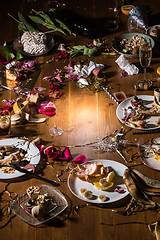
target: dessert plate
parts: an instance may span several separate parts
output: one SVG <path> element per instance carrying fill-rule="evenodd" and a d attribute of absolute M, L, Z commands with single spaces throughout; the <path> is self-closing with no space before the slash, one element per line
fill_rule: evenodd
<path fill-rule="evenodd" d="M 143 145 L 138 147 L 138 151 L 140 156 L 140 158 L 143 164 L 152 169 L 160 171 L 160 161 L 156 160 L 153 156 L 153 152 L 152 154 L 150 147 L 151 142 L 150 140 L 146 142 Z M 160 138 L 154 138 L 154 140 L 160 144 Z M 153 144 L 154 149 L 159 148 L 160 146 L 156 146 Z"/>
<path fill-rule="evenodd" d="M 42 218 L 39 219 L 34 217 L 26 211 L 24 210 L 23 205 L 28 199 L 28 195 L 26 192 L 26 188 L 21 190 L 18 192 L 16 197 L 11 201 L 10 202 L 10 206 L 15 215 L 16 215 L 24 221 L 29 224 L 35 226 L 46 222 L 50 220 L 58 215 L 66 209 L 68 205 L 68 203 L 66 199 L 62 193 L 57 189 L 49 185 L 35 185 L 38 186 L 40 189 L 40 194 L 43 194 L 48 193 L 49 197 L 52 199 L 54 204 L 53 205 L 49 210 L 48 215 L 47 213 L 45 218 L 40 217 Z"/>
<path fill-rule="evenodd" d="M 71 192 L 78 198 L 84 201 L 95 204 L 106 204 L 116 202 L 122 199 L 128 195 L 128 191 L 126 186 L 123 181 L 123 176 L 125 169 L 127 169 L 128 168 L 124 165 L 120 163 L 115 161 L 102 159 L 103 160 L 98 160 L 88 161 L 87 163 L 92 162 L 90 163 L 98 162 L 96 163 L 102 162 L 103 166 L 106 167 L 107 167 L 115 172 L 114 183 L 113 187 L 109 189 L 106 191 L 99 190 L 91 183 L 81 180 L 81 179 L 70 174 L 68 178 L 68 186 Z M 81 188 L 85 188 L 90 191 L 91 191 L 93 195 L 93 199 L 88 199 L 84 198 L 80 191 Z M 102 194 L 106 196 L 107 200 L 103 202 L 98 199 L 98 196 Z M 120 193 L 113 191 L 117 188 L 123 189 L 123 193 Z"/>
<path fill-rule="evenodd" d="M 121 123 L 123 123 L 124 113 L 123 109 L 125 109 L 126 107 L 126 109 L 130 106 L 131 106 L 130 102 L 134 97 L 135 96 L 128 98 L 119 104 L 116 110 L 116 113 L 117 117 Z M 147 123 L 146 127 L 142 129 L 143 128 L 135 127 L 128 122 L 125 125 L 132 128 L 142 130 L 150 130 L 159 128 L 159 126 L 155 126 L 155 121 L 157 121 L 159 116 L 151 116 L 150 118 L 146 120 L 147 122 Z M 151 105 L 154 105 L 154 101 L 153 96 L 149 95 L 137 95 L 137 97 L 142 99 L 145 106 L 147 107 L 151 107 Z"/>
<path fill-rule="evenodd" d="M 9 138 L 7 139 L 0 140 L 0 146 L 11 145 L 13 145 L 19 148 L 21 148 L 25 150 L 27 150 L 27 154 L 25 156 L 25 160 L 29 161 L 29 163 L 34 165 L 35 166 L 39 163 L 40 159 L 40 153 L 37 147 L 33 144 L 28 142 L 28 141 L 20 139 Z M 26 174 L 20 172 L 15 170 L 14 173 L 6 173 L 5 174 L 3 166 L 2 168 L 1 166 L 0 171 L 0 179 L 10 179 L 20 177 L 24 175 Z M 5 156 L 4 160 L 10 156 Z M 28 146 L 29 144 L 29 148 Z"/>

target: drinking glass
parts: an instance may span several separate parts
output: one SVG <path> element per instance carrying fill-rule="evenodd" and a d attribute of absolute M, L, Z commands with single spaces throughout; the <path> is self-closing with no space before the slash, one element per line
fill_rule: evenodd
<path fill-rule="evenodd" d="M 57 127 L 56 122 L 55 120 L 54 127 L 49 130 L 49 134 L 52 136 L 57 137 L 55 136 L 59 136 L 63 134 L 63 129 L 59 127 Z"/>
<path fill-rule="evenodd" d="M 8 111 L 3 111 L 5 112 L 1 112 L 0 115 L 0 136 L 9 135 L 10 133 L 11 121 L 10 112 Z"/>
<path fill-rule="evenodd" d="M 140 43 L 139 52 L 139 58 L 141 66 L 144 68 L 144 76 L 143 80 L 145 81 L 147 80 L 146 77 L 146 70 L 149 65 L 150 65 L 152 57 L 152 49 L 151 40 L 149 39 L 142 39 Z"/>

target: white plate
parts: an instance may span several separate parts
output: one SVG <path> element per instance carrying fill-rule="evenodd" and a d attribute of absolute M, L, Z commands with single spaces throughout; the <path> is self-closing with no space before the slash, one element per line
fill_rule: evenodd
<path fill-rule="evenodd" d="M 151 27 L 149 27 L 148 31 L 148 35 L 149 35 L 156 41 L 160 41 L 160 37 L 154 37 L 149 34 L 154 30 L 156 26 L 160 27 L 160 25 L 155 25 Z"/>
<path fill-rule="evenodd" d="M 140 158 L 144 165 L 146 165 L 146 166 L 155 170 L 156 170 L 160 171 L 160 162 L 154 158 L 152 153 L 148 153 L 150 152 L 149 149 L 151 148 L 147 149 L 147 146 L 150 146 L 150 140 L 148 141 L 141 146 L 143 147 L 138 147 L 138 151 L 140 156 Z M 158 142 L 159 144 L 160 142 L 160 138 L 154 138 L 154 140 Z M 153 146 L 154 148 L 154 145 Z M 144 150 L 146 151 L 143 151 Z"/>
<path fill-rule="evenodd" d="M 21 148 L 25 150 L 27 150 L 27 155 L 26 153 L 25 159 L 29 161 L 29 163 L 30 163 L 36 166 L 39 163 L 40 159 L 40 153 L 37 147 L 31 143 L 29 143 L 29 148 L 27 148 L 28 144 L 28 142 L 24 140 L 20 139 L 15 139 L 9 138 L 11 139 L 6 139 L 0 140 L 0 146 L 9 145 L 13 145 L 13 144 L 17 147 Z M 25 173 L 22 173 L 16 170 L 15 171 L 14 173 L 9 173 L 11 174 L 5 173 L 3 172 L 0 167 L 0 179 L 7 179 L 16 178 L 25 175 Z M 9 157 L 8 156 L 4 158 L 4 159 Z"/>
<path fill-rule="evenodd" d="M 131 106 L 130 101 L 135 97 L 133 96 L 129 98 L 128 98 L 119 104 L 116 110 L 116 114 L 118 119 L 123 123 L 125 121 L 121 120 L 124 118 L 124 111 L 121 109 L 126 108 L 128 108 L 128 106 Z M 158 116 L 153 116 L 148 119 L 147 120 L 148 123 L 145 128 L 143 128 L 143 130 L 150 130 L 160 128 L 157 126 L 156 128 L 155 123 L 156 120 L 157 122 Z M 144 103 L 145 106 L 150 108 L 153 103 L 154 105 L 153 96 L 149 95 L 137 95 L 137 97 L 142 99 Z M 133 125 L 132 125 L 128 122 L 127 121 L 126 126 L 136 129 L 142 130 L 142 129 L 142 128 L 137 127 L 133 127 Z"/>
<path fill-rule="evenodd" d="M 129 39 L 133 37 L 135 35 L 137 35 L 141 37 L 146 38 L 151 40 L 152 48 L 154 47 L 155 43 L 153 39 L 149 36 L 144 34 L 138 33 L 126 33 L 121 35 L 120 35 L 113 39 L 112 44 L 113 49 L 120 54 L 122 54 L 126 56 L 127 57 L 133 58 L 138 57 L 138 54 L 126 53 L 126 54 L 121 51 L 120 41 L 124 39 Z"/>
<path fill-rule="evenodd" d="M 97 163 L 102 162 L 102 163 L 104 166 L 105 167 L 109 167 L 110 171 L 111 169 L 115 171 L 114 186 L 110 189 L 107 190 L 109 191 L 102 191 L 95 188 L 93 184 L 87 182 L 80 179 L 79 178 L 72 175 L 69 175 L 68 180 L 68 186 L 71 192 L 77 197 L 87 202 L 99 204 L 105 203 L 112 203 L 120 200 L 128 195 L 128 191 L 126 186 L 123 181 L 123 176 L 125 169 L 127 169 L 128 168 L 124 165 L 120 163 L 115 161 L 102 159 L 103 160 L 99 160 L 87 161 L 90 162 L 94 162 L 96 161 Z M 93 195 L 93 200 L 90 200 L 85 198 L 80 194 L 80 190 L 81 188 L 85 188 L 88 190 L 92 191 Z M 107 201 L 103 202 L 102 203 L 99 199 L 98 201 L 98 196 L 104 194 L 108 199 Z M 124 191 L 124 193 L 120 193 L 114 192 L 115 187 L 116 188 L 122 188 Z"/>

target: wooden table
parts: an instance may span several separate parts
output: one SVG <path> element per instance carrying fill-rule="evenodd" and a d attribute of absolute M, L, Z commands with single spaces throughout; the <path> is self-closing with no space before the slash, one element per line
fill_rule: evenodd
<path fill-rule="evenodd" d="M 130 216 L 126 216 L 112 211 L 113 208 L 120 212 L 126 207 L 130 199 L 126 198 L 119 203 L 108 205 L 106 204 L 102 206 L 89 204 L 74 196 L 70 191 L 67 185 L 68 172 L 64 171 L 61 177 L 60 187 L 56 187 L 66 196 L 69 206 L 61 215 L 44 224 L 36 227 L 30 226 L 12 213 L 10 222 L 6 211 L 6 215 L 0 223 L 2 227 L 0 231 L 1 236 L 1 240 L 7 239 L 12 240 L 29 239 L 33 240 L 38 239 L 64 239 L 68 240 L 75 239 L 79 240 L 84 239 L 91 240 L 102 239 L 124 239 L 129 240 L 133 239 L 150 240 L 155 238 L 150 232 L 147 225 L 156 221 L 159 217 L 159 209 L 155 210 L 138 211 Z M 57 146 L 66 146 L 85 145 L 89 143 L 94 142 L 120 129 L 122 124 L 116 117 L 116 112 L 117 104 L 111 99 L 107 93 L 102 90 L 94 93 L 86 88 L 80 88 L 76 85 L 76 81 L 62 82 L 62 89 L 63 95 L 58 99 L 52 99 L 56 106 L 56 115 L 48 118 L 45 123 L 37 124 L 26 124 L 18 126 L 12 126 L 11 133 L 13 137 L 26 137 L 30 139 L 35 136 L 40 136 L 45 143 L 54 144 Z M 106 74 L 107 84 L 111 88 L 110 93 L 118 92 L 118 83 L 122 84 L 120 90 L 124 91 L 127 97 L 133 96 L 133 85 L 143 77 L 143 70 L 140 66 L 138 58 L 128 59 L 140 69 L 140 73 L 137 75 L 122 77 L 120 75 L 122 71 L 115 62 L 119 55 L 114 56 L 100 55 L 95 57 L 81 56 L 77 56 L 73 58 L 74 62 L 85 60 L 88 65 L 90 60 L 103 64 L 107 67 L 102 71 Z M 47 1 L 38 0 L 32 4 L 26 0 L 8 1 L 1 0 L 0 5 L 0 44 L 12 42 L 23 33 L 18 30 L 16 22 L 7 15 L 8 12 L 17 19 L 17 11 L 27 16 L 32 8 L 36 10 L 44 10 Z M 62 69 L 70 63 L 70 58 L 49 64 L 45 63 L 54 56 L 58 55 L 57 49 L 57 44 L 64 43 L 71 46 L 78 45 L 85 45 L 92 42 L 92 40 L 79 35 L 75 36 L 70 35 L 65 36 L 56 33 L 52 33 L 57 43 L 55 47 L 47 54 L 36 58 L 38 63 L 44 63 L 41 67 L 41 72 L 35 84 L 37 87 L 41 86 L 47 88 L 46 94 L 49 90 L 48 82 L 43 80 L 43 77 L 52 75 L 55 69 Z M 110 2 L 101 0 L 99 1 L 90 0 L 86 1 L 73 1 L 68 0 L 63 7 L 58 6 L 58 10 L 62 8 L 71 10 L 84 17 L 88 17 L 95 21 L 99 24 L 99 30 L 103 26 L 107 19 L 114 16 L 114 12 L 108 9 L 112 6 Z M 132 162 L 126 163 L 116 151 L 100 154 L 95 152 L 91 146 L 86 146 L 82 147 L 69 147 L 73 158 L 81 154 L 85 155 L 88 160 L 106 159 L 116 161 L 129 167 L 131 166 L 152 178 L 160 179 L 159 171 L 154 170 L 149 168 L 143 164 L 138 157 L 134 157 Z M 38 171 L 39 175 L 58 181 L 56 177 L 57 171 L 66 169 L 67 162 L 60 162 L 56 161 L 52 166 L 53 161 L 42 157 L 41 162 L 41 167 Z M 42 181 L 26 176 L 20 179 L 16 179 L 8 185 L 7 189 L 9 192 L 16 193 L 22 188 L 26 188 L 32 185 L 42 184 Z M 135 6 L 140 5 L 144 5 L 148 6 L 149 24 L 156 24 L 158 20 L 157 15 L 160 14 L 159 0 L 146 1 L 140 0 L 133 3 Z M 121 34 L 127 32 L 127 16 L 120 14 L 119 17 L 120 22 L 118 30 L 114 33 L 107 33 L 104 26 L 100 34 L 102 38 L 106 37 L 109 45 L 111 45 L 112 39 Z M 160 58 L 158 45 L 157 41 L 154 50 L 151 65 L 147 70 L 147 77 L 153 79 L 158 77 L 156 70 L 159 66 Z M 142 135 L 145 141 L 158 136 L 160 134 L 133 135 L 134 129 L 125 126 L 124 130 L 126 134 L 125 138 L 130 142 L 137 142 Z M 51 137 L 47 131 L 54 125 L 55 120 L 58 127 L 62 127 L 64 131 L 63 135 L 58 137 Z M 3 192 L 0 196 L 0 207 L 4 213 L 2 208 L 7 206 L 9 200 L 11 199 L 8 194 Z M 9 91 L 4 91 L 0 93 L 1 106 L 5 105 L 2 99 L 14 99 L 15 95 Z M 124 151 L 125 156 L 129 160 L 137 151 L 137 147 L 130 147 L 128 152 Z M 2 180 L 0 186 L 0 192 L 2 192 L 8 182 Z M 139 94 L 146 95 L 153 95 L 153 89 L 147 91 L 143 91 Z M 117 0 L 114 4 L 120 6 L 121 1 Z M 154 200 L 160 204 L 159 198 L 155 196 Z M 155 86 L 160 87 L 159 81 L 156 81 Z M 47 160 L 51 164 L 46 164 Z"/>

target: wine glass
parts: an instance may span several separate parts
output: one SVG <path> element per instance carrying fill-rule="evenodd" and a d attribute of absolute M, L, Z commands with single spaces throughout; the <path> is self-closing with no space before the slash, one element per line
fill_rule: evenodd
<path fill-rule="evenodd" d="M 55 136 L 59 136 L 63 134 L 63 129 L 59 127 L 57 127 L 56 122 L 55 120 L 54 127 L 49 130 L 49 134 L 52 136 L 57 137 Z"/>
<path fill-rule="evenodd" d="M 147 42 L 147 39 L 142 39 L 140 43 L 139 52 L 139 58 L 141 66 L 144 68 L 144 76 L 143 81 L 144 81 L 148 80 L 146 78 L 146 70 L 149 65 L 150 65 L 152 57 L 152 48 L 151 41 L 149 38 Z"/>

